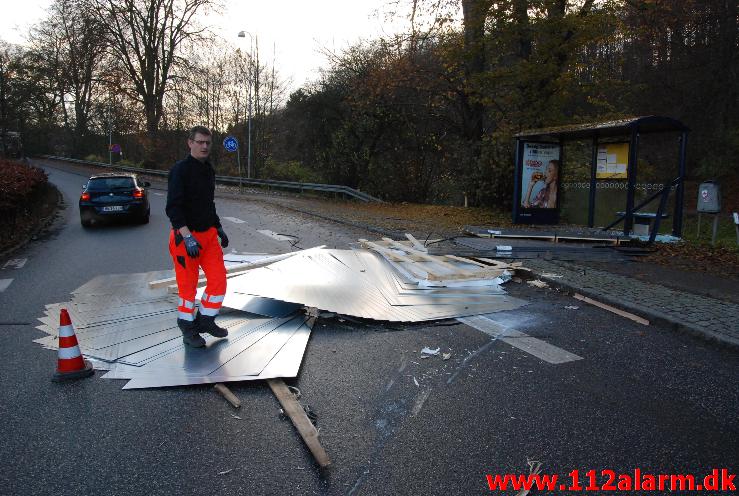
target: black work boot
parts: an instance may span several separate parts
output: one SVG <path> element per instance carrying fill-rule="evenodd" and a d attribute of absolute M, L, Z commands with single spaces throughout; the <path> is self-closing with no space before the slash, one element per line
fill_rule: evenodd
<path fill-rule="evenodd" d="M 203 337 L 199 335 L 199 329 L 196 322 L 182 319 L 177 319 L 177 324 L 183 335 L 183 342 L 187 345 L 196 348 L 204 347 L 206 343 Z"/>
<path fill-rule="evenodd" d="M 198 332 L 203 333 L 207 333 L 215 337 L 224 337 L 228 336 L 228 330 L 219 326 L 215 323 L 215 316 L 208 316 L 198 313 L 195 322 L 198 328 Z"/>

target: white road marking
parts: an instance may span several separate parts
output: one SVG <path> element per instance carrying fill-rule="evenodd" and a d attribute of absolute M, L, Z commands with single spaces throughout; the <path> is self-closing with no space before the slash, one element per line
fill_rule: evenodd
<path fill-rule="evenodd" d="M 498 340 L 503 341 L 510 345 L 529 353 L 544 361 L 554 364 L 560 364 L 583 359 L 583 358 L 577 355 L 516 330 L 504 326 L 484 316 L 472 316 L 456 319 Z"/>
<path fill-rule="evenodd" d="M 291 236 L 283 235 L 274 232 L 269 230 L 259 230 L 257 231 L 264 235 L 279 241 L 293 241 L 297 238 Z"/>
<path fill-rule="evenodd" d="M 245 221 L 234 217 L 223 217 L 223 219 L 225 219 L 237 224 L 245 223 Z"/>
<path fill-rule="evenodd" d="M 10 285 L 12 283 L 13 279 L 0 279 L 0 292 L 2 292 L 6 290 Z"/>
<path fill-rule="evenodd" d="M 23 267 L 27 261 L 26 257 L 21 259 L 11 259 L 6 262 L 2 268 L 2 269 L 6 269 L 10 267 L 17 269 L 19 269 Z"/>

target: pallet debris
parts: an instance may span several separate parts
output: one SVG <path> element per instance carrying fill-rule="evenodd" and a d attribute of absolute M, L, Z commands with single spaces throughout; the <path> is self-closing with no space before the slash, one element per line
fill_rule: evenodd
<path fill-rule="evenodd" d="M 218 392 L 235 408 L 240 408 L 241 404 L 240 400 L 233 393 L 228 387 L 221 383 L 214 384 L 214 389 Z"/>
<path fill-rule="evenodd" d="M 282 380 L 278 379 L 268 379 L 268 384 L 281 405 L 285 413 L 290 419 L 313 455 L 316 461 L 321 468 L 328 467 L 331 463 L 330 459 L 318 439 L 318 431 L 309 418 L 306 412 Z"/>

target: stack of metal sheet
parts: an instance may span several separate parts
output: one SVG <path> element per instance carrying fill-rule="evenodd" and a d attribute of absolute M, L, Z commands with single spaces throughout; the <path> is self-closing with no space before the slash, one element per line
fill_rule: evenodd
<path fill-rule="evenodd" d="M 478 285 L 467 287 L 459 283 L 452 287 L 422 287 L 371 250 L 335 250 L 323 249 L 304 252 L 262 268 L 254 269 L 229 280 L 228 295 L 257 296 L 295 303 L 341 314 L 377 320 L 415 322 L 460 317 L 514 309 L 524 305 L 525 301 L 507 295 L 498 284 Z"/>

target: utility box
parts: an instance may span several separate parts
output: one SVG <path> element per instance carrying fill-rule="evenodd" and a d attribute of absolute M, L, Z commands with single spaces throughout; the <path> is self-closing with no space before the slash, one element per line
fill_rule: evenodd
<path fill-rule="evenodd" d="M 721 200 L 720 187 L 716 182 L 709 180 L 700 184 L 698 191 L 697 212 L 702 213 L 719 213 L 721 210 Z"/>

